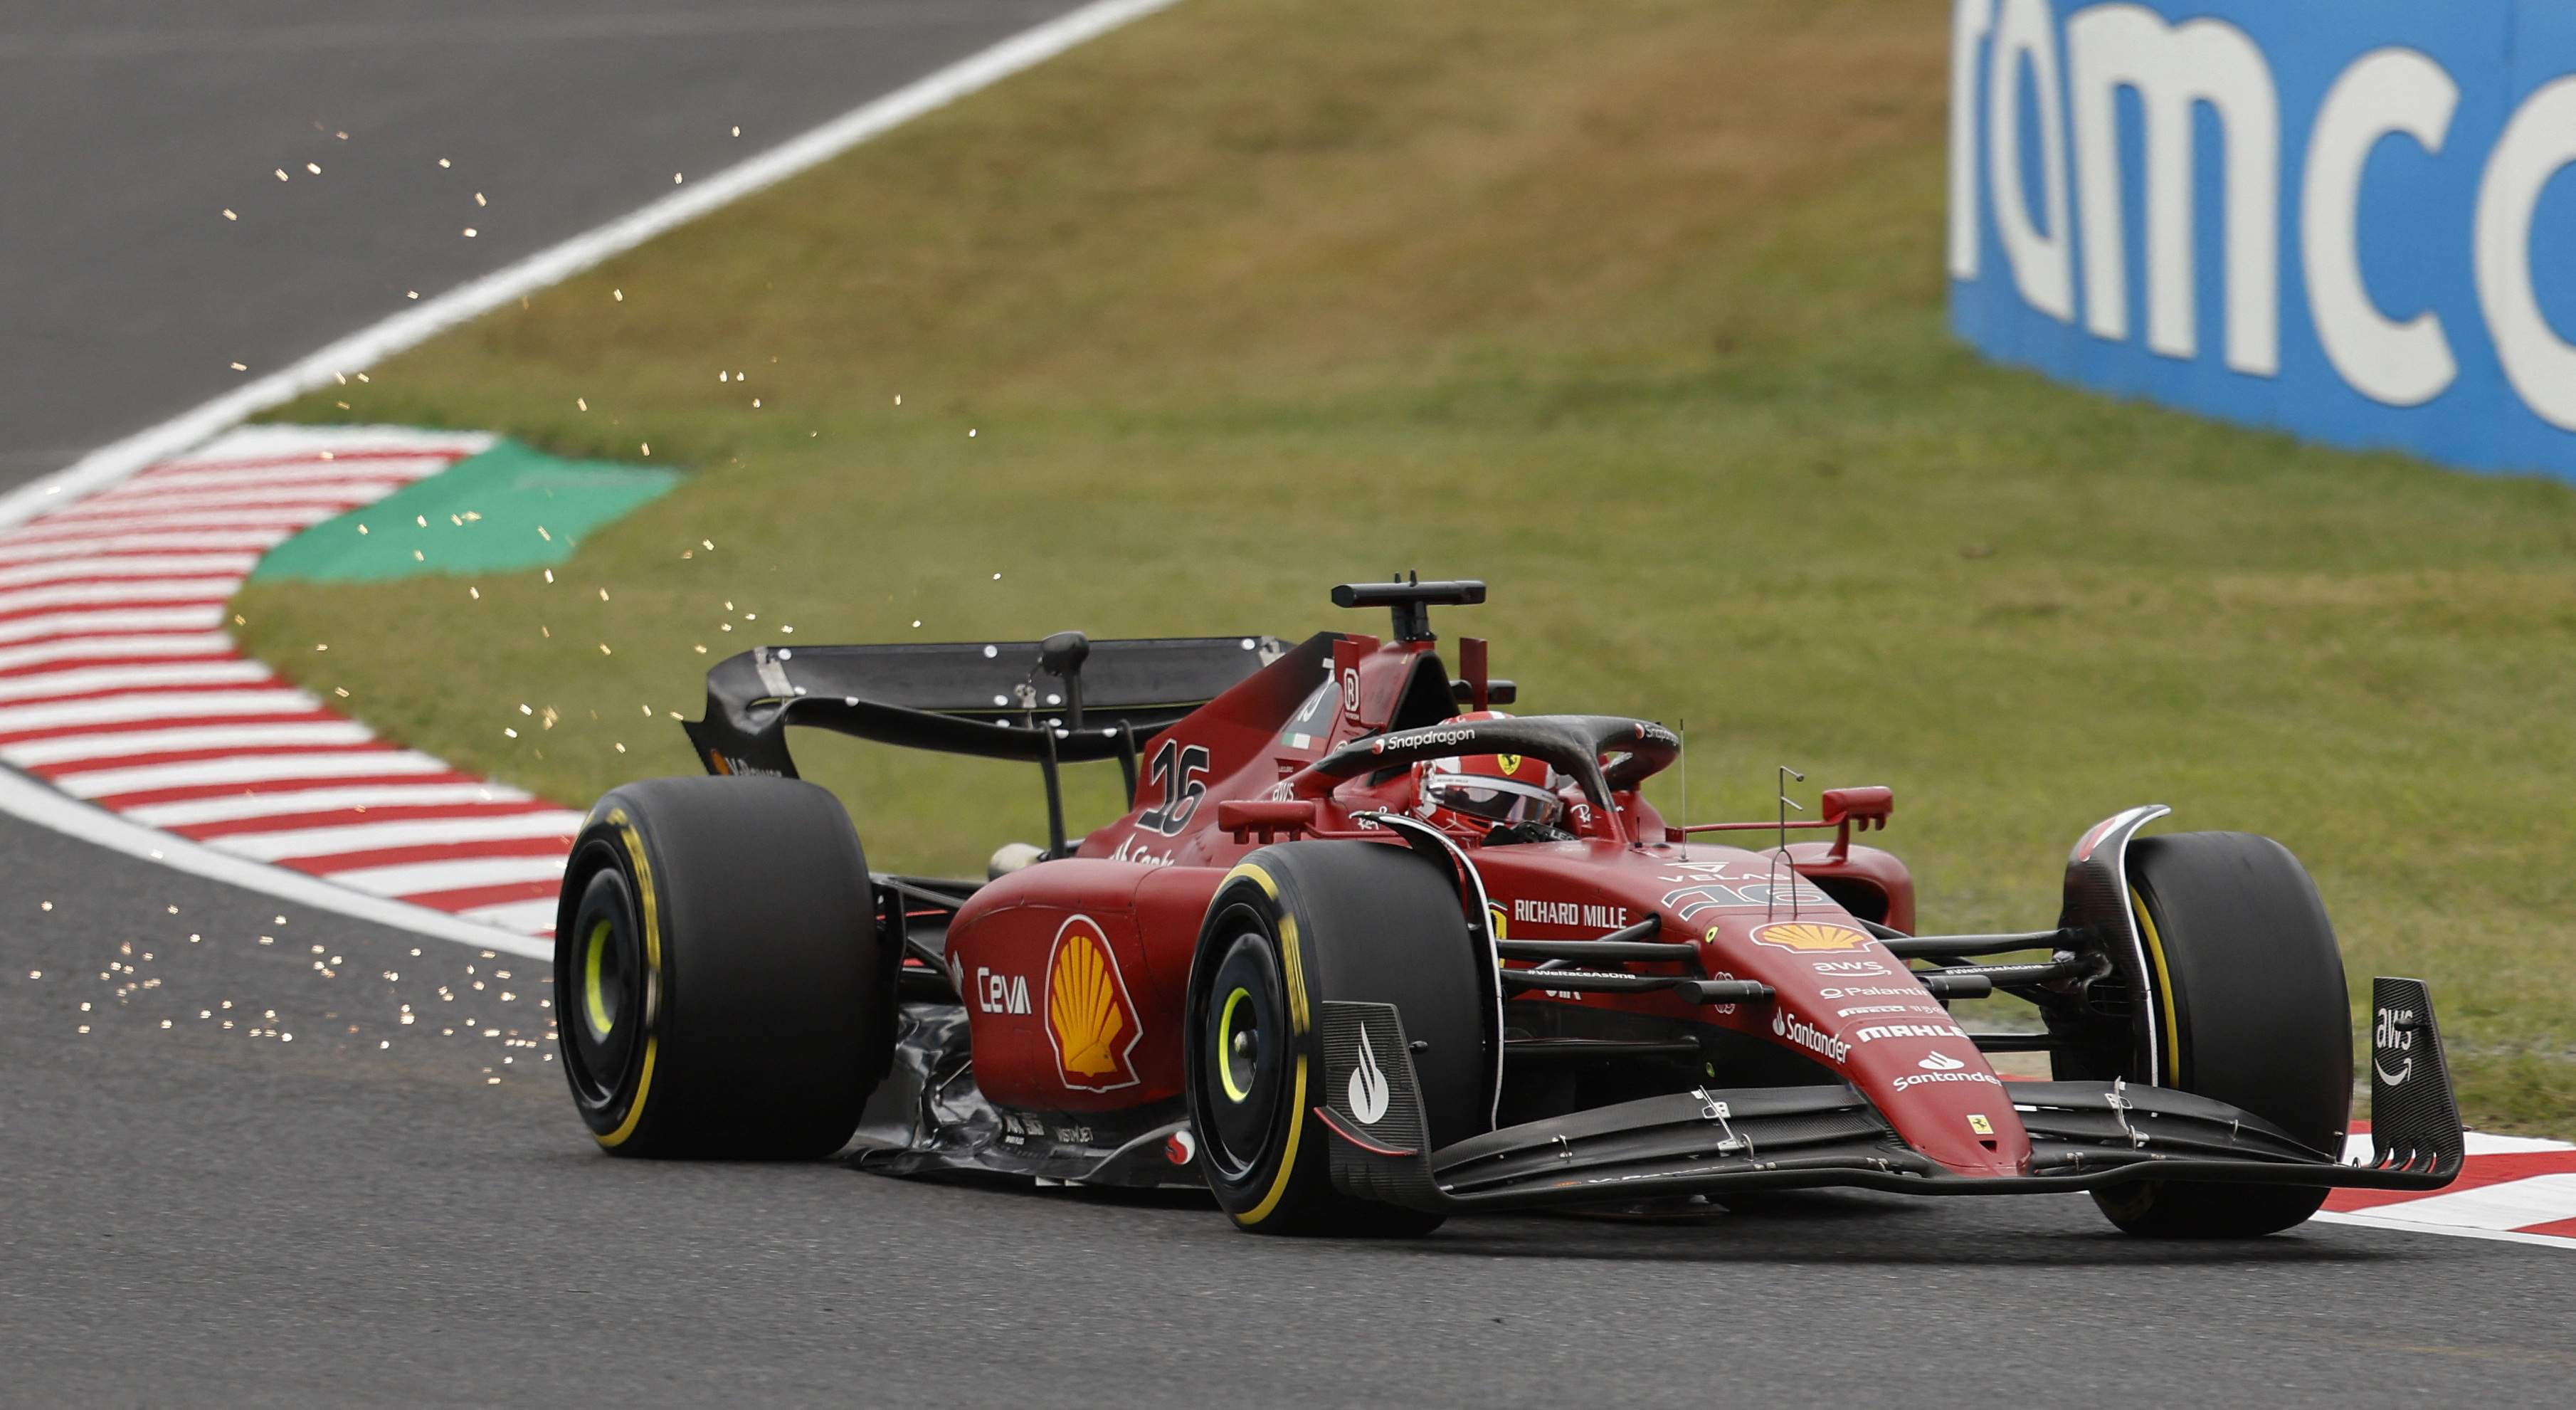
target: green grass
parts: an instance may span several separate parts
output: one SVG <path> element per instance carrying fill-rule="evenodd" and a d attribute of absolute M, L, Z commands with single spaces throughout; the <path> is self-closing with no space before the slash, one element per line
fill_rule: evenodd
<path fill-rule="evenodd" d="M 1398 568 L 1490 580 L 1492 605 L 1436 615 L 1443 632 L 1487 635 L 1528 710 L 1599 709 L 1689 721 L 1693 817 L 1761 814 L 1780 761 L 1823 783 L 1892 783 L 1900 805 L 1888 842 L 1916 867 L 1927 925 L 1978 929 L 2049 921 L 2065 847 L 2092 820 L 2137 801 L 2173 804 L 2174 825 L 2276 835 L 2315 870 L 2356 973 L 2422 973 L 2437 987 L 2472 1118 L 2489 1127 L 2576 1131 L 2576 972 L 2565 962 L 2576 816 L 2566 803 L 2576 611 L 2576 493 L 2316 448 L 2060 388 L 1973 358 L 1945 333 L 1938 259 L 1947 6 L 1937 1 L 1193 0 L 922 122 L 281 414 L 504 430 L 560 453 L 694 466 L 690 484 L 587 542 L 553 585 L 529 575 L 244 593 L 249 645 L 401 740 L 577 804 L 624 778 L 693 769 L 670 711 L 697 712 L 703 667 L 748 643 L 1315 630 L 1383 625 L 1328 608 L 1325 586 Z M 1029 772 L 816 738 L 799 755 L 852 804 L 877 864 L 973 872 L 996 842 L 1043 831 Z M 1077 823 L 1114 813 L 1114 775 L 1092 766 L 1074 794 Z"/>

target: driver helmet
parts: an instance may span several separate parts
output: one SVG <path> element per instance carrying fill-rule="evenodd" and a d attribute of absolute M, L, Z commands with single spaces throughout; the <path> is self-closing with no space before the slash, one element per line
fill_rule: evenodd
<path fill-rule="evenodd" d="M 1546 762 L 1522 754 L 1478 754 L 1437 759 L 1422 766 L 1420 793 L 1424 810 L 1436 817 L 1445 811 L 1461 824 L 1499 826 L 1532 824 L 1555 826 L 1564 806 L 1556 790 L 1560 781 Z M 1465 724 L 1511 717 L 1501 712 L 1485 711 L 1461 715 L 1452 723 Z"/>

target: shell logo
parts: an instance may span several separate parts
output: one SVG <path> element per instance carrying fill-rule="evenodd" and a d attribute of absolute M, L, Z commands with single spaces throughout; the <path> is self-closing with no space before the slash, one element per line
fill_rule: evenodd
<path fill-rule="evenodd" d="M 1060 928 L 1048 961 L 1046 1028 L 1057 1057 L 1060 1081 L 1068 1088 L 1100 1092 L 1136 1085 L 1140 1079 L 1128 1057 L 1142 1033 L 1114 954 L 1101 928 L 1087 916 L 1075 915 Z"/>
<path fill-rule="evenodd" d="M 1839 924 L 1794 921 L 1768 924 L 1754 928 L 1750 936 L 1756 943 L 1799 952 L 1847 951 L 1863 948 L 1870 938 L 1865 932 Z"/>

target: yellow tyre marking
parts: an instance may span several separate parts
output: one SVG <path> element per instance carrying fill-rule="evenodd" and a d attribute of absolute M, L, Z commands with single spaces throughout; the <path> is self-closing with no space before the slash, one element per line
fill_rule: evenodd
<path fill-rule="evenodd" d="M 1250 1091 L 1237 1086 L 1231 1070 L 1231 1053 L 1232 1021 L 1237 1006 L 1250 997 L 1248 991 L 1238 987 L 1226 999 L 1221 1015 L 1217 1046 L 1217 1064 L 1222 1083 L 1230 1099 L 1239 1102 L 1249 1099 Z"/>
<path fill-rule="evenodd" d="M 1301 1036 L 1310 1031 L 1311 1024 L 1296 923 L 1279 905 L 1280 890 L 1276 882 L 1265 870 L 1255 864 L 1243 863 L 1228 873 L 1219 889 L 1238 878 L 1249 878 L 1273 901 L 1287 982 L 1290 1014 L 1293 1033 Z"/>
<path fill-rule="evenodd" d="M 1292 1027 L 1295 1034 L 1302 1036 L 1310 1030 L 1306 985 L 1302 973 L 1302 965 L 1297 929 L 1293 918 L 1283 913 L 1277 917 L 1289 992 Z"/>
<path fill-rule="evenodd" d="M 1275 901 L 1280 893 L 1276 883 L 1260 866 L 1246 863 L 1237 866 L 1222 879 L 1221 886 L 1240 878 L 1250 878 Z"/>
<path fill-rule="evenodd" d="M 1249 1227 L 1265 1220 L 1284 1197 L 1295 1171 L 1307 1109 L 1308 1058 L 1302 1053 L 1297 1056 L 1291 1106 L 1291 1125 L 1287 1145 L 1272 1185 L 1260 1203 L 1236 1219 L 1239 1224 Z M 1276 915 L 1289 994 L 1293 1029 L 1299 1036 L 1309 1031 L 1310 1023 L 1295 921 L 1283 912 Z M 1238 878 L 1249 878 L 1266 893 L 1276 907 L 1280 894 L 1276 881 L 1259 866 L 1245 862 L 1228 873 L 1221 886 Z"/>
<path fill-rule="evenodd" d="M 618 828 L 634 867 L 639 890 L 646 951 L 645 997 L 646 1045 L 637 1089 L 623 1121 L 613 1132 L 596 1137 L 604 1148 L 616 1148 L 632 1136 L 645 1110 L 657 1061 L 658 1037 L 654 1032 L 658 1006 L 658 979 L 661 955 L 657 900 L 649 864 L 640 835 L 623 809 L 612 810 L 605 821 Z"/>
<path fill-rule="evenodd" d="M 1284 1196 L 1295 1170 L 1306 1112 L 1307 1058 L 1299 1054 L 1295 1071 L 1291 1128 L 1286 1149 L 1272 1186 L 1259 1204 L 1237 1218 L 1238 1223 L 1247 1227 L 1258 1224 L 1270 1215 Z"/>
<path fill-rule="evenodd" d="M 596 1037 L 605 1037 L 613 1030 L 614 1016 L 607 1011 L 600 979 L 603 946 L 601 941 L 614 930 L 611 921 L 604 919 L 596 923 L 584 941 L 584 999 L 591 1030 Z"/>
<path fill-rule="evenodd" d="M 2134 911 L 2156 970 L 2156 981 L 2165 1021 L 2166 1047 L 2166 1083 L 2180 1088 L 2180 1039 L 2176 1005 L 2164 948 L 2152 915 L 2133 886 L 2130 891 Z"/>

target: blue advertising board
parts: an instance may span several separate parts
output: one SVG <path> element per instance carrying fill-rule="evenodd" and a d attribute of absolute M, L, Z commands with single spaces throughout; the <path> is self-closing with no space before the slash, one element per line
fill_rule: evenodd
<path fill-rule="evenodd" d="M 1989 355 L 2074 382 L 2354 448 L 2395 447 L 2463 467 L 2576 478 L 2576 0 L 1954 0 L 1948 256 L 1954 330 Z"/>

